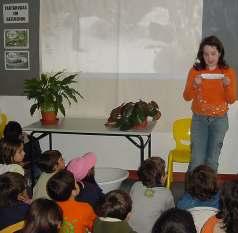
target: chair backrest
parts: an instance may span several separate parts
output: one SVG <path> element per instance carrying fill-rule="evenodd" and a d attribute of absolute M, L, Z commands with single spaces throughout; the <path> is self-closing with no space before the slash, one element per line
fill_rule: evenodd
<path fill-rule="evenodd" d="M 0 139 L 1 139 L 3 135 L 4 129 L 7 123 L 7 117 L 5 113 L 1 113 L 0 116 L 1 120 L 0 118 Z"/>
<path fill-rule="evenodd" d="M 18 222 L 5 228 L 1 230 L 0 229 L 0 233 L 13 233 L 17 231 L 22 229 L 24 225 L 24 221 L 19 221 L 21 222 Z"/>
<path fill-rule="evenodd" d="M 173 127 L 173 137 L 176 143 L 176 149 L 179 150 L 190 150 L 191 136 L 190 134 L 191 124 L 192 119 L 190 118 L 182 118 L 184 119 L 179 119 L 174 122 Z"/>

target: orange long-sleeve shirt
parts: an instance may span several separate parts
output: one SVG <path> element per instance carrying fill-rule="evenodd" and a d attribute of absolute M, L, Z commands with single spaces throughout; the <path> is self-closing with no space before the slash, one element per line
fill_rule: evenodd
<path fill-rule="evenodd" d="M 60 207 L 62 208 L 64 217 L 64 222 L 63 226 L 61 230 L 62 233 L 72 232 L 77 233 L 84 233 L 88 231 L 86 230 L 92 231 L 93 225 L 96 218 L 96 214 L 95 214 L 93 209 L 92 208 L 88 203 L 78 202 L 74 200 L 66 200 L 68 201 L 57 202 Z"/>
<path fill-rule="evenodd" d="M 236 76 L 235 72 L 232 68 L 222 69 L 217 68 L 217 69 L 211 71 L 207 69 L 203 70 L 195 70 L 193 67 L 189 72 L 185 88 L 183 94 L 184 99 L 187 101 L 192 101 L 192 111 L 198 114 L 208 116 L 221 116 L 225 114 L 228 110 L 228 104 L 234 103 L 236 99 Z M 202 82 L 199 88 L 195 88 L 193 85 L 194 80 L 196 76 L 202 74 L 223 74 L 230 79 L 230 83 L 228 86 L 224 87 L 222 79 L 202 79 Z"/>

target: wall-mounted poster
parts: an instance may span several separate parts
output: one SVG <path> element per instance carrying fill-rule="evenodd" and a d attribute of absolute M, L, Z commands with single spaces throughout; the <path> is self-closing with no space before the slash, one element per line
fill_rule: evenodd
<path fill-rule="evenodd" d="M 10 4 L 3 4 L 3 13 L 4 23 L 15 23 L 13 24 L 20 23 L 28 23 L 29 21 L 29 10 L 28 3 L 12 3 Z"/>
<path fill-rule="evenodd" d="M 7 49 L 28 49 L 29 47 L 29 29 L 5 29 L 4 32 L 4 48 Z"/>
<path fill-rule="evenodd" d="M 29 51 L 5 51 L 5 70 L 28 70 L 30 69 L 29 60 Z"/>

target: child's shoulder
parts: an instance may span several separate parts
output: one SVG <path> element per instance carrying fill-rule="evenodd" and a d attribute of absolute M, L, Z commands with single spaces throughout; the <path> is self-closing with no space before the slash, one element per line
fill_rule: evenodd
<path fill-rule="evenodd" d="M 71 205 L 71 207 L 74 207 L 80 209 L 80 211 L 85 213 L 86 212 L 94 212 L 93 207 L 92 209 L 91 205 L 86 202 L 77 201 L 75 200 L 70 200 L 72 201 L 68 201 L 69 205 Z"/>
<path fill-rule="evenodd" d="M 20 165 L 16 164 L 0 164 L 0 174 L 2 174 L 6 172 L 15 172 L 19 173 L 24 176 L 24 170 Z"/>
<path fill-rule="evenodd" d="M 149 188 L 143 185 L 144 184 L 140 181 L 138 181 L 134 183 L 131 188 L 132 189 L 130 190 L 135 192 L 141 190 L 149 189 L 153 190 L 154 193 L 164 193 L 166 195 L 172 195 L 172 194 L 171 190 L 163 186 L 159 186 L 151 188 Z"/>

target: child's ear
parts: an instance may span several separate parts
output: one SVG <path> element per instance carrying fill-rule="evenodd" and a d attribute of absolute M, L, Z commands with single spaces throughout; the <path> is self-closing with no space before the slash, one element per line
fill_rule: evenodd
<path fill-rule="evenodd" d="M 17 199 L 20 201 L 27 203 L 29 203 L 30 199 L 26 191 L 27 190 L 23 191 L 22 193 L 18 194 Z"/>
<path fill-rule="evenodd" d="M 79 193 L 79 190 L 75 189 L 73 190 L 72 191 L 72 197 L 76 197 Z"/>
<path fill-rule="evenodd" d="M 77 183 L 76 181 L 75 183 L 75 189 L 72 190 L 72 194 L 70 194 L 74 197 L 75 197 L 80 193 L 80 189 L 78 184 Z"/>
<path fill-rule="evenodd" d="M 162 176 L 161 177 L 161 184 L 164 185 L 166 181 L 167 177 L 167 173 Z"/>
<path fill-rule="evenodd" d="M 128 221 L 130 218 L 132 214 L 130 211 L 127 215 L 126 219 L 124 220 Z"/>

